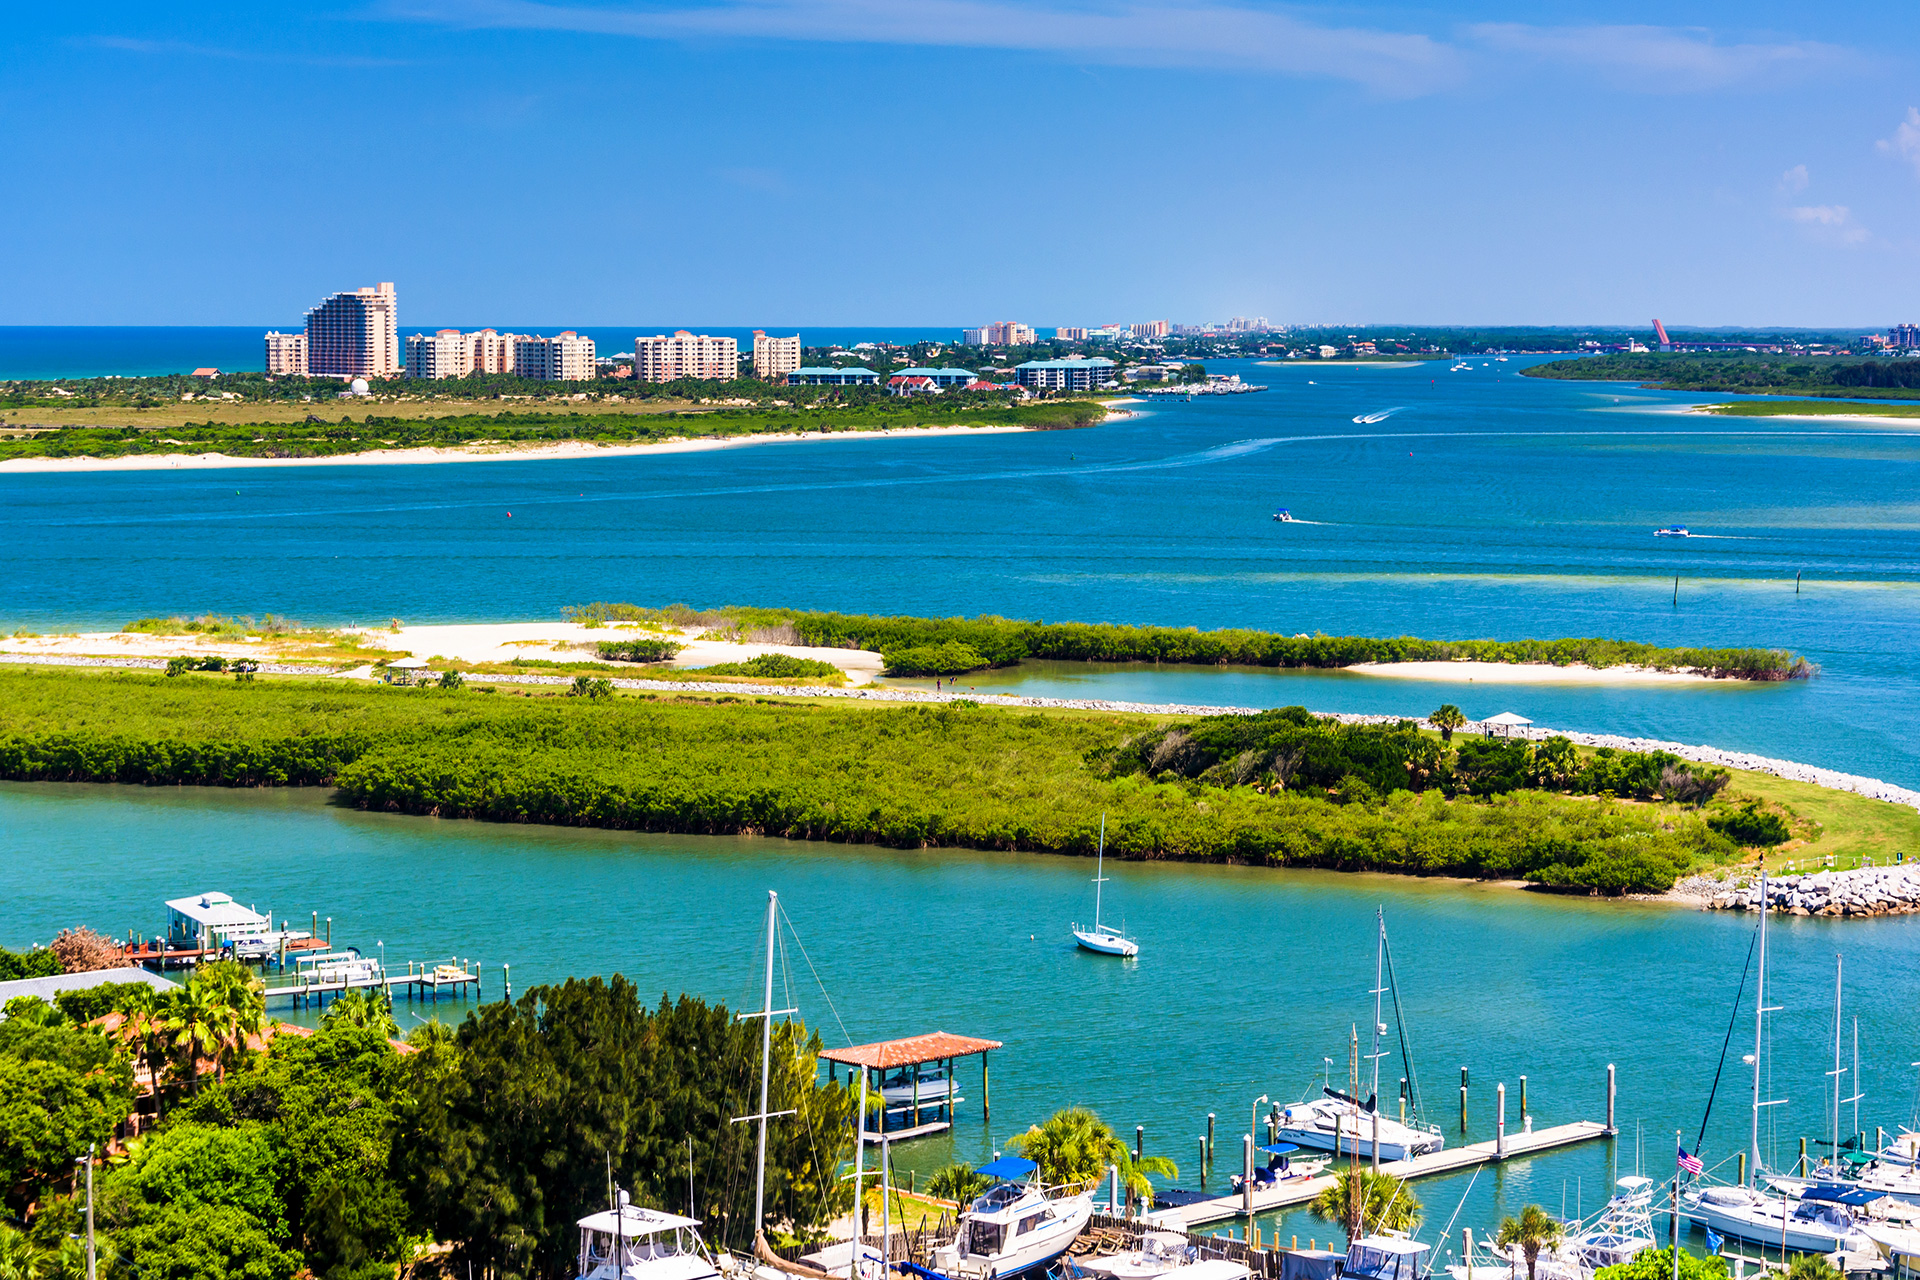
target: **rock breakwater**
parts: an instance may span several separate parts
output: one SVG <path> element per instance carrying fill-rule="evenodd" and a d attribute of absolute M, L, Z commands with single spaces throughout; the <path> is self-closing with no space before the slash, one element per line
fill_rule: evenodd
<path fill-rule="evenodd" d="M 1822 871 L 1766 879 L 1766 908 L 1776 913 L 1806 916 L 1851 917 L 1920 913 L 1920 869 L 1899 866 Z M 1761 889 L 1758 879 L 1732 885 L 1696 876 L 1677 885 L 1676 892 L 1701 898 L 1704 910 L 1761 910 Z"/>

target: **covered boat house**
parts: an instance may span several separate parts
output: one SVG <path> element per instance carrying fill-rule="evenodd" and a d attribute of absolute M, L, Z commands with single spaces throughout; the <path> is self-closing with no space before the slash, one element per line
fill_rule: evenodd
<path fill-rule="evenodd" d="M 988 1051 L 1002 1047 L 1002 1042 L 939 1032 L 906 1038 L 822 1051 L 821 1058 L 864 1073 L 869 1112 L 879 1111 L 879 1129 L 863 1128 L 863 1135 L 899 1140 L 941 1132 L 953 1127 L 954 1105 L 962 1101 L 955 1076 L 955 1062 L 959 1057 L 982 1056 L 982 1116 L 990 1114 Z M 860 1092 L 860 1078 L 850 1069 L 847 1083 Z"/>

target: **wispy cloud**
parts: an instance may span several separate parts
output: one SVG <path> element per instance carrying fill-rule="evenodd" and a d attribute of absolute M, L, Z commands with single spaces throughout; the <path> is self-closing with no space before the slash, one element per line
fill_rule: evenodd
<path fill-rule="evenodd" d="M 1480 24 L 1467 28 L 1467 34 L 1490 50 L 1539 62 L 1583 66 L 1631 79 L 1635 87 L 1654 92 L 1691 92 L 1758 83 L 1835 68 L 1853 56 L 1838 46 L 1806 41 L 1763 43 L 1723 43 L 1707 30 L 1633 25 L 1546 27 L 1504 24 Z"/>
<path fill-rule="evenodd" d="M 1799 225 L 1810 235 L 1817 239 L 1850 247 L 1864 244 L 1871 239 L 1871 232 L 1855 223 L 1850 209 L 1843 205 L 1791 206 L 1783 212 L 1788 220 Z"/>
<path fill-rule="evenodd" d="M 1781 190 L 1790 194 L 1799 194 L 1805 191 L 1810 184 L 1810 176 L 1806 164 L 1799 164 L 1785 171 L 1781 176 L 1779 184 Z"/>
<path fill-rule="evenodd" d="M 236 61 L 293 64 L 319 67 L 380 69 L 411 65 L 407 60 L 371 57 L 288 54 L 269 51 L 224 48 L 171 40 L 155 40 L 114 36 L 100 36 L 87 41 L 95 46 L 144 55 L 183 58 L 207 58 Z"/>
<path fill-rule="evenodd" d="M 1888 154 L 1910 165 L 1920 174 L 1920 108 L 1910 107 L 1906 117 L 1896 128 L 1891 138 L 1879 140 L 1875 147 L 1884 154 Z"/>
<path fill-rule="evenodd" d="M 1390 96 L 1416 95 L 1458 82 L 1465 71 L 1459 50 L 1424 34 L 1318 24 L 1285 14 L 1199 0 L 1145 0 L 1141 3 L 1071 8 L 1016 5 L 997 0 L 742 0 L 702 7 L 593 6 L 520 0 L 393 0 L 396 15 L 457 26 L 553 29 L 654 38 L 725 37 L 805 41 L 972 47 L 1056 53 L 1079 61 L 1144 66 L 1201 67 L 1290 74 L 1348 81 Z"/>

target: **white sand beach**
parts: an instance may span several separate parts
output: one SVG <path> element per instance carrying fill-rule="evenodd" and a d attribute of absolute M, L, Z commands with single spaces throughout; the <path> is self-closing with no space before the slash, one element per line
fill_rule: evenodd
<path fill-rule="evenodd" d="M 705 451 L 758 445 L 829 441 L 842 442 L 1028 431 L 1033 428 L 1012 425 L 954 426 L 884 430 L 768 433 L 722 438 L 673 438 L 650 444 L 598 445 L 590 442 L 568 441 L 536 445 L 486 444 L 447 448 L 424 447 L 311 458 L 250 458 L 215 453 L 155 455 L 112 458 L 19 458 L 0 461 L 0 473 L 35 473 L 114 471 L 210 470 L 228 468 L 392 465 L 598 458 Z"/>
<path fill-rule="evenodd" d="M 1596 668 L 1580 665 L 1558 666 L 1542 663 L 1516 664 L 1463 661 L 1455 662 L 1429 661 L 1417 662 L 1355 664 L 1343 670 L 1357 674 L 1402 679 L 1499 684 L 1567 683 L 1572 684 L 1677 684 L 1709 682 L 1712 678 L 1688 671 L 1661 671 L 1631 666 Z"/>

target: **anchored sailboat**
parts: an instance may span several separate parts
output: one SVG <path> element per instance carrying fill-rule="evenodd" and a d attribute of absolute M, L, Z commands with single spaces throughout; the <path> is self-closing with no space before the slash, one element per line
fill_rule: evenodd
<path fill-rule="evenodd" d="M 1101 820 L 1096 876 L 1093 881 L 1096 889 L 1096 906 L 1094 923 L 1090 929 L 1083 929 L 1076 924 L 1072 931 L 1080 947 L 1093 952 L 1131 958 L 1138 954 L 1139 946 L 1136 941 L 1101 923 L 1101 887 L 1106 881 L 1103 872 L 1105 814 Z"/>

